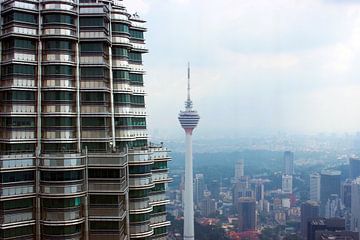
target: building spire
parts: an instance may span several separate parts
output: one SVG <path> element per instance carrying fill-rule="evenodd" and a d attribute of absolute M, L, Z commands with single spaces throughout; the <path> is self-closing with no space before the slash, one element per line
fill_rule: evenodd
<path fill-rule="evenodd" d="M 190 62 L 188 62 L 187 76 L 188 80 L 187 93 L 187 101 L 185 102 L 185 106 L 186 110 L 191 110 L 192 108 L 192 102 L 190 96 L 190 88 L 191 90 L 190 85 Z"/>

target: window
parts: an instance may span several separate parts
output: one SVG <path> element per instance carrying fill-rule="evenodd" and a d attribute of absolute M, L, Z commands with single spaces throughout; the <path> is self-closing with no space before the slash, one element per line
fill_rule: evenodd
<path fill-rule="evenodd" d="M 104 44 L 101 42 L 90 42 L 88 43 L 81 43 L 80 46 L 80 52 L 83 53 L 92 52 L 96 52 L 103 53 L 104 51 Z"/>
<path fill-rule="evenodd" d="M 43 20 L 44 23 L 53 23 L 70 24 L 74 24 L 74 18 L 72 16 L 63 14 L 46 14 L 48 15 L 44 15 Z"/>
<path fill-rule="evenodd" d="M 76 149 L 78 149 L 77 148 L 76 144 L 72 143 L 45 143 L 47 144 L 42 144 L 42 146 L 43 152 L 47 153 L 56 152 L 72 151 Z"/>
<path fill-rule="evenodd" d="M 152 170 L 153 168 L 153 170 L 162 169 L 167 169 L 167 162 L 165 161 L 163 162 L 154 162 Z"/>
<path fill-rule="evenodd" d="M 144 118 L 139 117 L 135 117 L 133 118 L 132 119 L 132 126 L 139 127 L 145 127 L 146 125 L 146 119 Z"/>
<path fill-rule="evenodd" d="M 137 62 L 141 63 L 142 61 L 142 55 L 141 53 L 133 52 L 129 52 L 129 61 Z"/>
<path fill-rule="evenodd" d="M 22 143 L 10 144 L 4 143 L 0 143 L 0 151 L 12 152 L 16 153 L 17 152 L 34 152 L 35 150 L 35 144 L 31 143 L 25 143 L 27 144 Z"/>
<path fill-rule="evenodd" d="M 151 172 L 151 165 L 146 165 L 144 166 L 129 166 L 129 173 L 132 174 L 146 174 Z"/>
<path fill-rule="evenodd" d="M 49 65 L 44 67 L 44 74 L 47 75 L 61 75 L 72 76 L 73 74 L 73 67 L 64 65 Z"/>
<path fill-rule="evenodd" d="M 15 12 L 17 11 L 13 12 L 12 12 L 4 16 L 4 24 L 14 21 L 19 22 L 21 22 L 35 24 L 37 23 L 37 19 L 36 15 L 28 13 L 20 12 Z"/>
<path fill-rule="evenodd" d="M 154 206 L 153 209 L 153 213 L 159 213 L 166 212 L 166 206 L 165 205 L 162 205 L 158 206 Z"/>
<path fill-rule="evenodd" d="M 1 70 L 2 70 L 1 73 L 3 76 L 10 75 L 26 75 L 35 76 L 35 66 L 29 65 L 24 65 L 26 64 L 21 65 L 17 64 L 10 64 L 12 65 L 7 65 L 3 66 Z"/>
<path fill-rule="evenodd" d="M 89 152 L 100 151 L 106 151 L 107 147 L 107 143 L 101 142 L 85 142 L 87 143 L 82 143 L 82 149 L 87 148 Z"/>
<path fill-rule="evenodd" d="M 125 24 L 119 23 L 113 23 L 112 25 L 112 29 L 113 33 L 124 33 L 129 34 L 129 26 Z"/>
<path fill-rule="evenodd" d="M 1 126 L 4 127 L 34 127 L 35 125 L 35 120 L 34 118 L 26 117 L 6 117 L 8 118 L 4 118 L 0 119 Z"/>
<path fill-rule="evenodd" d="M 132 95 L 131 96 L 131 104 L 140 105 L 144 105 L 145 101 L 144 103 L 144 96 Z"/>
<path fill-rule="evenodd" d="M 134 84 L 141 83 L 142 85 L 143 81 L 143 76 L 142 74 L 138 74 L 130 73 L 129 77 L 131 82 L 132 83 L 136 83 Z"/>
<path fill-rule="evenodd" d="M 132 38 L 142 40 L 144 40 L 144 35 L 143 31 L 136 30 L 130 29 L 130 32 L 129 30 L 131 37 Z"/>
<path fill-rule="evenodd" d="M 87 78 L 102 77 L 108 78 L 109 70 L 105 68 L 99 67 L 81 67 L 80 72 L 81 77 L 83 78 Z"/>
<path fill-rule="evenodd" d="M 45 49 L 48 50 L 72 50 L 72 43 L 71 41 L 61 40 L 50 40 L 45 42 Z"/>
<path fill-rule="evenodd" d="M 24 227 L 19 227 L 6 229 L 2 229 L 0 232 L 0 237 L 5 239 L 10 238 L 14 238 L 14 239 L 18 237 L 24 236 L 31 235 L 34 233 L 34 227 L 32 226 L 22 226 Z"/>
<path fill-rule="evenodd" d="M 128 71 L 120 70 L 113 70 L 113 78 L 115 82 L 116 80 L 123 81 L 128 81 L 129 79 L 129 73 Z"/>
<path fill-rule="evenodd" d="M 124 176 L 125 174 L 124 170 L 122 169 L 88 169 L 88 174 L 89 178 L 120 178 Z"/>
<path fill-rule="evenodd" d="M 35 41 L 27 39 L 15 38 L 13 39 L 11 39 L 3 41 L 3 46 L 4 50 L 8 50 L 13 48 L 17 49 L 34 50 L 36 49 L 36 45 Z"/>
<path fill-rule="evenodd" d="M 1 93 L 3 94 L 3 95 L 2 99 L 6 101 L 34 101 L 35 99 L 35 93 L 30 91 L 9 91 Z"/>
<path fill-rule="evenodd" d="M 33 206 L 33 199 L 31 198 L 27 198 L 29 199 L 23 199 L 11 200 L 2 202 L 1 207 L 4 210 L 20 209 L 25 208 L 32 208 Z"/>
<path fill-rule="evenodd" d="M 99 230 L 110 231 L 108 230 L 119 231 L 120 229 L 119 222 L 117 221 L 90 221 L 90 229 L 93 230 Z"/>
<path fill-rule="evenodd" d="M 154 235 L 165 234 L 167 233 L 167 227 L 166 226 L 164 227 L 154 228 Z"/>
<path fill-rule="evenodd" d="M 115 118 L 115 126 L 118 127 L 127 127 L 132 125 L 131 120 L 131 118 L 125 117 L 121 118 Z"/>
<path fill-rule="evenodd" d="M 33 181 L 34 179 L 34 171 L 23 171 L 21 172 L 10 172 L 0 173 L 2 183 L 18 182 L 29 181 Z"/>
<path fill-rule="evenodd" d="M 105 94 L 100 92 L 85 92 L 81 93 L 81 100 L 84 102 L 104 102 L 105 100 Z"/>
<path fill-rule="evenodd" d="M 90 204 L 91 205 L 119 205 L 120 202 L 118 198 L 120 197 L 113 195 L 90 195 L 90 200 L 89 198 Z"/>
<path fill-rule="evenodd" d="M 42 228 L 42 230 L 43 234 L 50 235 L 67 235 L 79 233 L 81 232 L 81 226 L 79 223 L 78 225 L 64 226 L 50 226 L 44 225 Z"/>
<path fill-rule="evenodd" d="M 70 127 L 75 126 L 75 118 L 67 117 L 45 117 L 47 118 L 43 118 L 43 126 L 46 127 Z"/>
<path fill-rule="evenodd" d="M 126 48 L 118 47 L 114 47 L 113 46 L 112 51 L 113 56 L 120 57 L 126 57 L 127 59 L 128 55 L 128 50 Z"/>
<path fill-rule="evenodd" d="M 114 102 L 116 103 L 120 103 L 124 104 L 132 102 L 130 100 L 130 95 L 128 94 L 124 94 L 120 93 L 122 94 L 114 94 Z"/>
<path fill-rule="evenodd" d="M 165 184 L 163 183 L 158 183 L 160 184 L 155 184 L 155 187 L 150 190 L 154 192 L 159 191 L 165 191 Z"/>
<path fill-rule="evenodd" d="M 102 17 L 80 17 L 80 27 L 101 27 L 105 26 L 104 22 L 104 18 Z"/>
<path fill-rule="evenodd" d="M 129 197 L 132 198 L 141 198 L 148 197 L 149 193 L 149 190 L 147 189 L 145 190 L 130 190 L 129 193 Z"/>
<path fill-rule="evenodd" d="M 83 178 L 83 171 L 81 170 L 77 170 L 79 171 L 43 171 L 40 173 L 40 177 L 41 181 L 71 181 L 82 180 Z"/>
<path fill-rule="evenodd" d="M 142 222 L 150 220 L 150 215 L 147 213 L 143 214 L 132 214 L 128 215 L 130 216 L 130 222 Z"/>
<path fill-rule="evenodd" d="M 93 127 L 93 126 L 97 127 L 101 126 L 99 127 L 104 127 L 105 125 L 105 119 L 100 117 L 96 117 L 88 118 L 85 117 L 81 119 L 81 123 L 83 127 Z"/>
<path fill-rule="evenodd" d="M 45 91 L 47 92 L 43 92 L 43 100 L 46 101 L 72 101 L 73 99 L 73 94 L 72 92 L 60 91 Z"/>
<path fill-rule="evenodd" d="M 73 198 L 67 199 L 69 198 L 64 198 L 56 199 L 58 198 L 50 199 L 41 199 L 42 205 L 43 207 L 50 208 L 65 208 L 78 207 L 82 205 L 83 199 L 79 197 L 75 197 L 77 198 Z"/>

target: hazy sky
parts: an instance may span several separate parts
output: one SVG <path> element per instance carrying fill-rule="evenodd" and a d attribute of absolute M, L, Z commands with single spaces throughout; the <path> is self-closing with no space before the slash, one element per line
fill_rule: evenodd
<path fill-rule="evenodd" d="M 192 64 L 192 98 L 201 118 L 196 134 L 209 137 L 241 134 L 286 132 L 291 133 L 351 132 L 360 130 L 360 4 L 355 0 L 184 0 L 124 0 L 130 13 L 136 12 L 147 21 L 148 31 L 145 36 L 149 52 L 144 58 L 144 63 L 147 70 L 146 78 L 148 118 L 150 132 L 162 137 L 177 137 L 183 134 L 177 119 L 178 111 L 183 108 L 186 95 L 186 72 L 187 60 Z"/>

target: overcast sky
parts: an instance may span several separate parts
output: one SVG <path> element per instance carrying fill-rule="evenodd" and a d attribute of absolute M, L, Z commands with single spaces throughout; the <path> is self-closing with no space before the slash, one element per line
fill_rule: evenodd
<path fill-rule="evenodd" d="M 183 133 L 177 119 L 178 111 L 183 108 L 186 95 L 186 74 L 187 60 L 192 64 L 192 100 L 201 117 L 196 134 L 213 138 L 229 134 L 233 135 L 268 134 L 279 132 L 311 134 L 321 132 L 354 132 L 360 130 L 360 6 L 355 0 L 185 0 L 125 0 L 124 2 L 130 13 L 136 12 L 147 21 L 146 42 L 150 52 L 143 58 L 147 74 L 146 78 L 148 118 L 150 133 L 159 137 L 180 137 Z"/>

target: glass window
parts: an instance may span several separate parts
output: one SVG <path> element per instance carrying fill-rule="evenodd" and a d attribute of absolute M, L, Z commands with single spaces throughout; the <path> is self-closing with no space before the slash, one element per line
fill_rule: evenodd
<path fill-rule="evenodd" d="M 132 118 L 132 126 L 136 126 L 135 127 L 137 126 L 142 127 L 146 126 L 146 119 L 141 117 L 136 117 Z"/>
<path fill-rule="evenodd" d="M 57 198 L 51 199 L 41 199 L 42 206 L 48 208 L 64 208 L 77 207 L 82 205 L 83 199 L 80 197 L 75 197 L 77 198 L 73 198 L 67 199 L 69 198 L 65 198 L 55 199 Z"/>
<path fill-rule="evenodd" d="M 155 184 L 155 187 L 150 190 L 152 191 L 165 191 L 165 184 L 163 183 L 158 183 L 160 184 Z"/>
<path fill-rule="evenodd" d="M 101 142 L 85 142 L 87 143 L 82 143 L 82 149 L 83 149 L 87 148 L 89 152 L 104 151 L 106 151 L 107 147 L 107 143 Z"/>
<path fill-rule="evenodd" d="M 85 127 L 89 127 L 93 126 L 97 127 L 101 126 L 101 127 L 105 126 L 105 119 L 100 117 L 96 117 L 88 118 L 85 117 L 81 119 L 82 126 Z"/>
<path fill-rule="evenodd" d="M 72 16 L 64 14 L 48 14 L 43 16 L 43 22 L 46 23 L 57 23 L 70 24 L 74 24 L 74 18 Z"/>
<path fill-rule="evenodd" d="M 161 169 L 167 169 L 167 162 L 165 161 L 163 162 L 154 162 L 152 169 L 154 170 Z"/>
<path fill-rule="evenodd" d="M 80 69 L 80 73 L 81 77 L 85 78 L 98 77 L 108 77 L 109 70 L 105 68 L 101 67 L 81 67 Z"/>
<path fill-rule="evenodd" d="M 27 117 L 8 117 L 6 118 L 2 118 L 0 119 L 0 123 L 2 127 L 34 127 L 35 125 L 35 118 Z"/>
<path fill-rule="evenodd" d="M 52 235 L 67 235 L 79 233 L 81 232 L 81 225 L 79 224 L 80 225 L 62 226 L 50 226 L 44 225 L 42 228 L 42 230 L 43 234 Z"/>
<path fill-rule="evenodd" d="M 113 46 L 112 51 L 113 56 L 122 57 L 128 57 L 128 49 L 120 47 L 114 47 Z"/>
<path fill-rule="evenodd" d="M 130 216 L 130 222 L 142 222 L 150 220 L 150 215 L 147 213 L 143 214 L 132 214 L 128 215 Z"/>
<path fill-rule="evenodd" d="M 129 166 L 129 173 L 132 174 L 146 174 L 151 172 L 151 165 L 146 165 L 144 166 Z"/>
<path fill-rule="evenodd" d="M 166 226 L 164 227 L 154 228 L 154 235 L 164 234 L 167 233 L 167 227 Z"/>
<path fill-rule="evenodd" d="M 29 199 L 21 199 L 6 201 L 2 202 L 1 206 L 3 210 L 9 210 L 16 209 L 29 208 L 33 207 L 33 199 L 31 198 L 27 198 Z"/>
<path fill-rule="evenodd" d="M 81 170 L 77 170 L 79 171 L 42 171 L 40 174 L 40 179 L 43 181 L 71 181 L 82 180 L 83 178 L 83 171 Z"/>
<path fill-rule="evenodd" d="M 44 66 L 44 75 L 61 75 L 72 76 L 73 74 L 73 68 L 72 66 L 62 65 L 47 65 L 49 66 Z"/>
<path fill-rule="evenodd" d="M 6 101 L 34 101 L 35 99 L 35 92 L 27 91 L 7 91 L 2 93 L 2 99 Z"/>
<path fill-rule="evenodd" d="M 76 150 L 77 148 L 76 144 L 72 143 L 45 143 L 47 144 L 42 144 L 42 146 L 43 152 L 47 153 L 56 152 L 67 152 Z"/>
<path fill-rule="evenodd" d="M 90 229 L 93 230 L 110 230 L 119 231 L 120 227 L 119 226 L 120 223 L 117 221 L 90 221 Z"/>
<path fill-rule="evenodd" d="M 75 118 L 67 117 L 44 117 L 42 121 L 43 121 L 43 126 L 46 127 L 70 127 L 75 126 Z"/>
<path fill-rule="evenodd" d="M 149 193 L 149 190 L 147 189 L 145 190 L 130 190 L 129 193 L 129 197 L 132 198 L 141 198 L 148 197 Z"/>
<path fill-rule="evenodd" d="M 89 178 L 120 178 L 124 176 L 125 174 L 124 169 L 88 169 L 88 174 Z"/>
<path fill-rule="evenodd" d="M 145 101 L 144 103 L 144 96 L 132 95 L 131 96 L 131 104 L 140 105 L 144 105 Z"/>
<path fill-rule="evenodd" d="M 90 52 L 99 52 L 103 53 L 104 51 L 104 44 L 101 42 L 91 42 L 87 43 L 80 43 L 80 51 L 81 53 Z"/>
<path fill-rule="evenodd" d="M 80 27 L 101 27 L 105 26 L 104 19 L 103 17 L 80 17 Z"/>
<path fill-rule="evenodd" d="M 72 101 L 74 96 L 72 92 L 60 91 L 45 91 L 47 92 L 43 92 L 43 100 L 46 101 Z"/>
<path fill-rule="evenodd" d="M 105 94 L 100 92 L 85 92 L 81 93 L 81 100 L 84 102 L 104 102 L 105 100 Z"/>
<path fill-rule="evenodd" d="M 17 64 L 12 64 L 8 65 L 2 66 L 1 73 L 3 76 L 10 75 L 26 75 L 35 76 L 35 66 L 22 64 L 23 65 Z"/>
<path fill-rule="evenodd" d="M 153 213 L 157 213 L 166 212 L 166 205 L 161 205 L 159 206 L 154 206 L 153 209 Z"/>
<path fill-rule="evenodd" d="M 131 37 L 132 38 L 142 40 L 144 40 L 144 35 L 143 31 L 136 30 L 130 29 L 130 32 L 129 30 Z"/>
<path fill-rule="evenodd" d="M 10 12 L 10 13 L 5 15 L 3 19 L 4 19 L 4 24 L 8 23 L 9 22 L 14 21 L 28 23 L 36 24 L 37 23 L 37 19 L 36 15 L 28 13 L 20 12 L 19 12 L 13 11 L 15 12 Z"/>
<path fill-rule="evenodd" d="M 34 50 L 36 49 L 36 45 L 35 41 L 27 39 L 16 38 L 12 39 L 4 40 L 2 44 L 3 44 L 3 48 L 4 50 L 8 50 L 13 48 L 18 49 Z"/>
<path fill-rule="evenodd" d="M 118 80 L 122 81 L 121 80 L 125 81 L 129 80 L 129 73 L 128 71 L 120 70 L 113 70 L 113 77 L 114 81 Z"/>
<path fill-rule="evenodd" d="M 25 143 L 27 144 L 21 143 L 12 144 L 4 143 L 0 143 L 0 151 L 11 152 L 15 152 L 13 153 L 20 152 L 34 152 L 35 150 L 35 144 L 31 143 Z"/>
<path fill-rule="evenodd" d="M 18 227 L 14 228 L 4 229 L 0 230 L 0 237 L 5 239 L 10 238 L 14 238 L 14 239 L 18 237 L 30 235 L 35 233 L 34 228 L 33 226 L 24 226 L 22 227 Z"/>
<path fill-rule="evenodd" d="M 129 52 L 128 58 L 129 56 L 129 61 L 138 62 L 140 62 L 141 64 L 142 60 L 142 55 L 141 53 L 133 52 Z"/>
<path fill-rule="evenodd" d="M 121 94 L 114 94 L 114 102 L 117 103 L 122 103 L 124 104 L 132 102 L 130 100 L 130 96 L 129 94 L 125 94 L 119 93 Z"/>
<path fill-rule="evenodd" d="M 142 74 L 138 74 L 130 73 L 129 77 L 131 82 L 136 83 L 143 83 L 143 76 Z"/>
<path fill-rule="evenodd" d="M 129 26 L 125 24 L 121 23 L 112 23 L 112 31 L 115 33 L 124 33 L 129 34 Z"/>
<path fill-rule="evenodd" d="M 120 202 L 118 198 L 118 196 L 112 195 L 90 195 L 90 200 L 89 200 L 91 205 L 118 205 Z"/>
<path fill-rule="evenodd" d="M 0 173 L 2 183 L 18 182 L 29 181 L 33 181 L 34 179 L 34 171 L 22 171 L 20 172 L 10 172 Z"/>
<path fill-rule="evenodd" d="M 61 40 L 49 40 L 45 42 L 45 49 L 48 50 L 72 50 L 72 43 L 71 41 Z"/>

